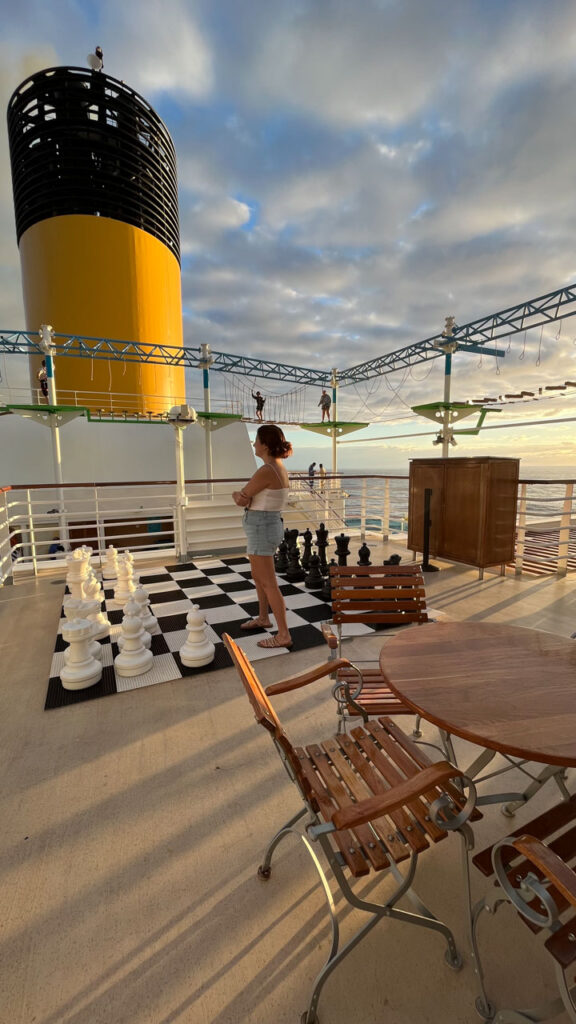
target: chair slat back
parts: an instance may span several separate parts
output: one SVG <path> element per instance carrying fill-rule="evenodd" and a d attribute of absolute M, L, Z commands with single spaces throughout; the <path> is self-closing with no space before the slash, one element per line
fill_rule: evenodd
<path fill-rule="evenodd" d="M 330 566 L 333 622 L 339 625 L 357 621 L 369 625 L 386 624 L 400 626 L 410 623 L 423 623 L 429 621 L 426 606 L 426 599 L 423 576 L 419 565 L 380 565 L 376 566 Z"/>

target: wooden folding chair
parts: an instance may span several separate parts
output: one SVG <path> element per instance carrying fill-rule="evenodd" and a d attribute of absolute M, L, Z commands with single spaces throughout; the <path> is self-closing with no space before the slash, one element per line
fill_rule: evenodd
<path fill-rule="evenodd" d="M 480 1015 L 497 1024 L 531 1024 L 552 1019 L 565 1010 L 570 1020 L 576 1023 L 576 990 L 575 986 L 576 952 L 576 795 L 557 805 L 474 857 L 472 862 L 487 877 L 494 880 L 494 886 L 488 898 L 480 901 L 473 910 L 471 918 L 471 942 L 480 981 L 480 994 L 475 1005 Z M 493 914 L 502 903 L 511 902 L 522 919 L 534 933 L 548 933 L 543 946 L 553 958 L 559 994 L 556 998 L 531 1009 L 494 1011 L 487 997 L 476 932 L 479 918 L 483 909 Z"/>
<path fill-rule="evenodd" d="M 223 637 L 249 698 L 257 721 L 270 733 L 289 776 L 298 789 L 303 806 L 272 838 L 258 872 L 261 879 L 270 879 L 273 852 L 284 837 L 296 835 L 310 855 L 321 880 L 330 916 L 332 938 L 327 960 L 316 979 L 307 1010 L 303 1013 L 300 1024 L 317 1024 L 317 1007 L 321 991 L 329 975 L 383 916 L 439 931 L 447 943 L 446 960 L 449 966 L 459 969 L 461 962 L 451 931 L 424 906 L 412 888 L 418 857 L 432 844 L 444 839 L 448 831 L 459 831 L 465 846 L 470 844 L 469 818 L 481 816 L 474 808 L 475 791 L 458 769 L 447 762 L 434 763 L 387 717 L 345 734 L 332 735 L 304 747 L 293 747 L 268 698 L 272 695 L 297 689 L 347 666 L 345 659 L 336 659 L 264 689 L 246 655 L 226 633 Z M 341 949 L 337 915 L 326 873 L 313 846 L 319 846 L 346 901 L 369 915 L 369 919 Z M 397 883 L 394 892 L 381 903 L 361 898 L 349 881 L 390 869 Z M 396 905 L 405 894 L 413 901 L 416 912 L 407 912 Z M 303 831 L 295 828 L 296 822 L 307 816 Z M 397 866 L 406 859 L 407 864 L 404 876 Z M 467 787 L 467 798 L 458 787 Z"/>
<path fill-rule="evenodd" d="M 323 624 L 322 631 L 333 658 L 342 658 L 342 641 L 346 638 L 347 627 L 353 624 L 363 624 L 378 630 L 387 627 L 396 630 L 415 623 L 422 624 L 430 621 L 427 610 L 423 576 L 420 565 L 349 566 L 330 566 L 332 594 L 332 621 Z M 381 715 L 414 714 L 390 689 L 377 661 L 364 660 L 360 663 L 355 661 L 354 668 L 340 668 L 336 677 L 341 686 L 334 691 L 337 698 L 341 729 L 345 729 L 346 719 L 360 716 L 366 721 L 369 717 Z M 418 716 L 413 735 L 420 736 Z"/>

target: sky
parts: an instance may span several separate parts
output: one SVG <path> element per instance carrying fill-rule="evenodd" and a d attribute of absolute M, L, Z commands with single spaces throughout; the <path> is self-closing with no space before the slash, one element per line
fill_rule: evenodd
<path fill-rule="evenodd" d="M 439 332 L 449 314 L 462 324 L 576 282 L 576 209 L 574 201 L 576 142 L 576 5 L 573 0 L 164 0 L 161 5 L 150 0 L 1 0 L 0 101 L 5 111 L 11 93 L 30 73 L 55 65 L 86 66 L 86 56 L 99 44 L 104 52 L 104 71 L 141 93 L 163 119 L 175 144 L 178 164 L 185 343 L 329 371 L 373 359 Z M 427 422 L 410 411 L 412 405 L 443 400 L 443 363 L 440 359 L 339 390 L 339 418 L 371 423 L 341 447 L 340 464 L 377 470 L 406 468 L 409 458 L 438 454 L 429 437 L 405 437 L 429 430 Z M 506 340 L 504 359 L 459 353 L 453 357 L 452 399 L 462 401 L 576 381 L 576 317 Z M 576 466 L 575 423 L 547 424 L 576 415 L 576 388 L 510 404 L 486 419 L 499 428 L 459 439 L 455 455 L 518 455 L 527 466 Z M 25 328 L 5 121 L 0 131 L 0 329 Z M 315 419 L 320 392 L 277 381 L 213 374 L 214 408 L 225 409 L 233 399 L 251 410 L 250 390 L 260 388 L 276 418 Z M 330 464 L 330 441 L 292 429 L 299 465 L 315 459 Z M 5 380 L 18 381 L 23 362 L 13 356 L 0 366 Z M 200 379 L 190 381 L 191 398 L 200 402 Z M 539 422 L 503 430 L 501 424 Z"/>

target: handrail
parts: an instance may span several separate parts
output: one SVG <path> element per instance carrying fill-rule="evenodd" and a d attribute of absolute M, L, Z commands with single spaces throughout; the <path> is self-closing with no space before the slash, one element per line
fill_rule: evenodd
<path fill-rule="evenodd" d="M 109 542 L 118 547 L 132 546 L 149 554 L 174 549 L 176 558 L 188 540 L 179 508 L 175 480 L 113 481 L 79 483 L 0 486 L 0 585 L 11 579 L 14 568 L 30 567 L 35 573 L 51 564 L 55 555 L 48 550 L 59 542 L 66 546 L 69 534 L 72 547 L 85 542 L 103 554 Z M 286 512 L 287 526 L 301 530 L 326 522 L 331 534 L 352 531 L 363 541 L 377 534 L 380 540 L 387 540 L 391 529 L 402 533 L 407 525 L 408 477 L 400 474 L 331 474 L 314 478 L 312 488 L 306 471 L 289 474 L 295 500 Z M 576 569 L 574 546 L 576 531 L 576 479 L 545 480 L 535 477 L 520 479 L 515 562 L 516 573 L 555 571 L 559 578 Z M 204 532 L 211 550 L 226 550 L 224 538 L 233 535 L 237 550 L 243 543 L 239 513 L 230 498 L 231 486 L 246 477 L 187 480 L 188 528 L 201 545 Z M 212 484 L 209 494 L 200 490 L 207 482 Z"/>

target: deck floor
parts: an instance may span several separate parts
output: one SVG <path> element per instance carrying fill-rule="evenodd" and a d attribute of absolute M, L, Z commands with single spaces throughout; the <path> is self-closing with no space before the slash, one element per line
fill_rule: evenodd
<path fill-rule="evenodd" d="M 273 878 L 264 884 L 254 874 L 267 839 L 298 806 L 298 798 L 266 736 L 256 725 L 234 670 L 223 670 L 44 713 L 43 704 L 63 586 L 49 578 L 0 590 L 2 832 L 0 841 L 3 880 L 0 916 L 4 954 L 0 971 L 0 1022 L 17 1024 L 298 1024 L 310 986 L 327 950 L 329 934 L 323 899 L 303 847 L 288 841 L 279 848 Z M 417 891 L 453 928 L 466 962 L 457 974 L 445 967 L 441 940 L 427 931 L 383 920 L 327 983 L 318 1009 L 321 1024 L 476 1024 L 474 975 L 464 941 L 458 840 L 453 836 L 422 858 Z M 479 582 L 477 571 L 440 562 L 441 572 L 427 575 L 428 604 L 456 618 L 514 624 L 570 635 L 576 628 L 576 579 L 486 576 Z M 491 988 L 500 1006 L 529 1004 L 554 988 L 551 966 L 529 933 L 506 907 L 498 914 L 498 928 L 483 928 Z M 289 733 L 303 742 L 334 727 L 334 710 L 324 682 L 275 700 Z M 319 649 L 270 659 L 257 666 L 265 683 L 302 670 L 322 657 Z M 509 824 L 495 805 L 476 828 L 478 848 L 506 833 Z M 518 826 L 555 798 L 552 785 L 516 817 Z M 382 639 L 350 641 L 350 657 L 360 642 L 378 651 Z M 357 920 L 356 910 L 345 917 L 345 929 Z M 484 882 L 474 876 L 475 892 L 482 894 Z M 466 762 L 465 743 L 457 751 Z M 386 553 L 403 550 L 389 544 Z"/>

